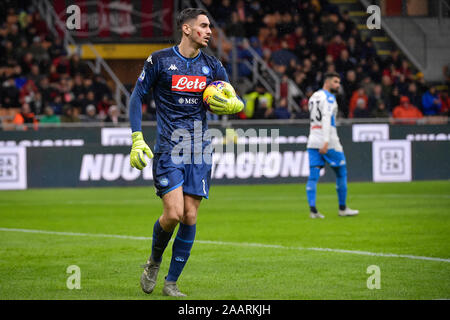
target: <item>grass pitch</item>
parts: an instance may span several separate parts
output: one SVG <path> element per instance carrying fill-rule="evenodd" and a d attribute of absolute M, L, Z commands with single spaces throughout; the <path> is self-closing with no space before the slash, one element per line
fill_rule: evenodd
<path fill-rule="evenodd" d="M 450 181 L 387 184 L 349 183 L 349 206 L 360 210 L 359 217 L 337 217 L 337 198 L 334 184 L 318 184 L 318 208 L 327 217 L 323 220 L 313 220 L 309 218 L 304 185 L 212 186 L 209 199 L 202 202 L 199 214 L 196 240 L 190 258 L 178 282 L 180 289 L 192 299 L 450 299 Z M 145 263 L 150 251 L 153 224 L 161 212 L 162 206 L 152 187 L 127 188 L 54 189 L 0 192 L 0 299 L 168 299 L 161 294 L 163 279 L 168 270 L 171 253 L 171 243 L 166 250 L 155 291 L 149 296 L 140 290 L 141 264 Z M 81 271 L 81 290 L 70 290 L 65 286 L 69 275 L 66 270 L 69 265 L 78 265 Z M 368 266 L 379 266 L 381 289 L 368 289 Z"/>

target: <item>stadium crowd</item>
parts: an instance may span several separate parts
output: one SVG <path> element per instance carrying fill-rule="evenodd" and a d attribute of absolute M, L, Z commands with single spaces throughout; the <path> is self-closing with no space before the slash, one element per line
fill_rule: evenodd
<path fill-rule="evenodd" d="M 349 12 L 340 13 L 338 8 L 324 0 L 258 1 L 203 0 L 204 4 L 228 37 L 235 37 L 237 44 L 237 55 L 240 62 L 238 68 L 240 77 L 251 77 L 252 72 L 243 61 L 252 57 L 248 49 L 250 45 L 282 79 L 292 78 L 306 97 L 297 96 L 301 110 L 293 113 L 286 109 L 286 100 L 287 94 L 286 83 L 282 82 L 280 101 L 275 101 L 262 85 L 258 84 L 250 93 L 245 95 L 247 105 L 244 118 L 308 118 L 308 98 L 321 87 L 325 72 L 337 72 L 341 75 L 342 85 L 337 98 L 341 117 L 354 118 L 383 117 L 406 117 L 419 118 L 423 116 L 448 115 L 450 103 L 448 91 L 437 92 L 436 87 L 425 83 L 423 75 L 415 70 L 398 49 L 385 58 L 379 56 L 371 39 L 363 39 L 355 23 L 350 19 Z M 228 49 L 231 58 L 231 45 L 224 43 L 223 48 Z M 447 76 L 447 88 L 449 83 Z"/>
<path fill-rule="evenodd" d="M 5 9 L 0 16 L 0 114 L 3 129 L 14 128 L 26 128 L 23 124 L 53 123 L 66 122 L 96 122 L 101 121 L 115 123 L 126 121 L 118 107 L 114 103 L 111 89 L 107 84 L 105 78 L 98 74 L 93 74 L 87 64 L 81 60 L 77 54 L 69 54 L 66 49 L 60 37 L 54 37 L 49 31 L 46 23 L 36 10 L 19 10 L 12 8 Z"/>
<path fill-rule="evenodd" d="M 337 96 L 341 117 L 356 118 L 381 117 L 408 117 L 419 118 L 423 116 L 448 115 L 450 103 L 448 91 L 438 92 L 435 87 L 427 85 L 422 74 L 415 71 L 398 50 L 393 51 L 385 60 L 378 56 L 371 39 L 362 39 L 360 33 L 346 11 L 341 14 L 325 0 L 267 1 L 257 1 L 203 0 L 205 6 L 229 37 L 235 37 L 238 41 L 238 62 L 239 77 L 250 77 L 252 71 L 242 61 L 252 58 L 247 48 L 252 47 L 282 79 L 291 78 L 306 95 L 296 97 L 301 109 L 294 112 L 287 108 L 287 82 L 282 80 L 281 98 L 278 102 L 260 83 L 247 92 L 240 92 L 246 101 L 246 109 L 238 117 L 245 119 L 309 119 L 308 97 L 320 87 L 325 72 L 335 71 L 341 74 L 342 82 L 341 90 Z M 0 115 L 3 129 L 20 127 L 24 124 L 71 122 L 107 122 L 115 124 L 126 121 L 126 117 L 113 101 L 111 88 L 100 74 L 94 74 L 77 54 L 69 54 L 64 46 L 61 38 L 53 36 L 38 11 L 30 7 L 25 10 L 3 6 L 0 11 Z M 150 102 L 145 105 L 143 120 L 154 120 L 154 110 Z"/>

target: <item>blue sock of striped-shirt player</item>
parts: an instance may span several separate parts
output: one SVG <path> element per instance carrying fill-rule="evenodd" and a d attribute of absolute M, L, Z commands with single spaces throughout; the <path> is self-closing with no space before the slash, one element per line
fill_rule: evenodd
<path fill-rule="evenodd" d="M 190 255 L 193 244 L 195 238 L 196 228 L 196 224 L 192 225 L 187 225 L 180 222 L 178 231 L 172 247 L 172 257 L 170 265 L 168 274 L 166 278 L 167 281 L 177 281 Z"/>
<path fill-rule="evenodd" d="M 332 167 L 336 175 L 336 188 L 338 197 L 339 207 L 340 210 L 344 210 L 346 209 L 347 187 L 347 170 L 345 164 L 344 166 L 334 167 Z"/>
<path fill-rule="evenodd" d="M 336 188 L 338 197 L 339 209 L 344 211 L 346 207 L 347 187 L 347 171 L 346 166 L 340 166 L 338 167 L 332 167 L 336 175 Z M 317 183 L 318 183 L 320 176 L 320 167 L 310 167 L 310 173 L 306 187 L 307 197 L 311 212 L 317 213 L 316 204 Z"/>
<path fill-rule="evenodd" d="M 310 172 L 308 180 L 306 186 L 306 190 L 308 203 L 310 207 L 310 211 L 314 213 L 318 212 L 316 208 L 316 202 L 317 184 L 319 180 L 320 176 L 320 167 L 310 167 Z"/>

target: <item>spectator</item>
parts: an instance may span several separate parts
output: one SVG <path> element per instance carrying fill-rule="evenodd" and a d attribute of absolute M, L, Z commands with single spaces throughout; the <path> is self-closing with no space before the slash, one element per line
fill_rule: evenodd
<path fill-rule="evenodd" d="M 303 37 L 299 39 L 298 43 L 295 47 L 294 51 L 299 60 L 303 60 L 309 58 L 311 54 L 311 51 L 308 45 L 306 37 Z"/>
<path fill-rule="evenodd" d="M 371 112 L 371 117 L 378 118 L 388 118 L 389 116 L 389 111 L 387 110 L 385 102 L 382 100 L 378 100 L 376 106 Z"/>
<path fill-rule="evenodd" d="M 78 109 L 77 108 L 73 108 L 71 105 L 67 104 L 65 105 L 64 105 L 61 118 L 61 122 L 69 123 L 74 122 L 80 122 Z"/>
<path fill-rule="evenodd" d="M 245 101 L 245 108 L 244 112 L 247 118 L 253 118 L 255 113 L 259 106 L 261 100 L 265 100 L 266 108 L 272 110 L 273 97 L 270 93 L 266 91 L 265 87 L 260 83 L 258 83 L 253 92 L 247 94 L 243 97 Z"/>
<path fill-rule="evenodd" d="M 313 45 L 312 47 L 312 51 L 316 56 L 319 61 L 324 61 L 327 54 L 327 49 L 325 45 L 324 38 L 322 35 L 319 35 L 315 40 Z"/>
<path fill-rule="evenodd" d="M 400 99 L 400 105 L 394 108 L 393 113 L 393 118 L 396 119 L 418 119 L 423 118 L 423 115 L 421 111 L 415 106 L 411 105 L 408 97 L 403 95 Z M 415 121 L 403 121 L 399 122 L 396 123 L 412 124 L 415 124 Z"/>
<path fill-rule="evenodd" d="M 373 110 L 377 109 L 378 106 L 381 100 L 385 105 L 386 100 L 384 96 L 383 97 L 382 87 L 380 84 L 376 84 L 374 87 L 373 92 L 370 96 L 369 94 L 369 100 L 368 104 L 369 110 Z"/>
<path fill-rule="evenodd" d="M 347 98 L 347 103 L 345 104 L 348 104 L 353 93 L 358 88 L 358 84 L 356 72 L 353 70 L 349 70 L 346 75 L 346 77 L 344 81 L 343 82 L 343 87 L 344 93 Z"/>
<path fill-rule="evenodd" d="M 72 54 L 69 60 L 70 71 L 70 75 L 73 77 L 77 74 L 82 74 L 80 75 L 86 76 L 88 73 L 88 68 L 86 64 L 82 61 L 80 60 L 80 56 L 77 54 Z"/>
<path fill-rule="evenodd" d="M 60 94 L 56 94 L 53 99 L 54 100 L 50 103 L 50 107 L 52 107 L 54 111 L 54 114 L 59 115 L 61 115 L 63 112 L 63 107 L 62 98 Z"/>
<path fill-rule="evenodd" d="M 345 33 L 344 35 L 347 40 L 351 34 L 351 31 L 356 28 L 355 23 L 351 20 L 348 9 L 347 11 L 346 9 L 342 14 L 341 19 L 343 20 L 340 20 L 344 23 L 345 27 Z"/>
<path fill-rule="evenodd" d="M 422 97 L 422 101 L 423 113 L 424 115 L 429 116 L 437 115 L 440 113 L 441 109 L 441 102 L 434 86 L 432 86 Z"/>
<path fill-rule="evenodd" d="M 373 43 L 369 37 L 363 44 L 361 51 L 361 58 L 367 60 L 371 60 L 377 57 L 377 53 Z"/>
<path fill-rule="evenodd" d="M 392 90 L 391 94 L 388 98 L 388 106 L 389 110 L 393 110 L 395 107 L 401 103 L 400 100 L 401 94 L 400 96 L 399 88 L 396 86 L 394 86 Z"/>
<path fill-rule="evenodd" d="M 41 117 L 39 122 L 42 123 L 59 123 L 61 122 L 60 117 L 54 114 L 53 108 L 52 108 L 49 106 L 47 106 L 44 110 L 44 116 Z"/>
<path fill-rule="evenodd" d="M 13 122 L 17 127 L 16 126 L 17 129 L 28 130 L 28 128 L 25 124 L 34 124 L 34 129 L 37 130 L 37 126 L 38 122 L 36 118 L 35 119 L 35 115 L 31 110 L 29 103 L 24 103 L 21 108 L 21 111 L 15 115 Z"/>
<path fill-rule="evenodd" d="M 259 103 L 255 109 L 253 116 L 253 119 L 272 119 L 273 117 L 273 108 L 269 107 L 268 103 L 268 99 L 265 97 L 260 97 L 258 100 Z"/>
<path fill-rule="evenodd" d="M 235 10 L 231 15 L 231 22 L 230 22 L 225 30 L 225 33 L 230 37 L 236 37 L 240 38 L 245 37 L 246 33 L 243 22 L 239 20 L 238 14 Z"/>
<path fill-rule="evenodd" d="M 110 97 L 106 94 L 104 94 L 100 102 L 98 102 L 97 107 L 98 114 L 101 119 L 105 119 L 107 117 L 108 113 L 110 107 L 113 103 Z"/>
<path fill-rule="evenodd" d="M 39 115 L 43 113 L 45 104 L 43 100 L 43 98 L 41 92 L 37 91 L 35 95 L 33 100 L 30 103 L 31 110 L 37 115 Z"/>
<path fill-rule="evenodd" d="M 297 57 L 296 56 L 289 48 L 288 44 L 286 40 L 282 40 L 284 41 L 281 41 L 281 49 L 277 50 L 278 51 L 273 52 L 271 58 L 274 63 L 280 65 L 288 66 L 292 60 L 297 61 Z"/>
<path fill-rule="evenodd" d="M 96 106 L 97 104 L 95 98 L 95 96 L 94 91 L 90 90 L 91 91 L 88 91 L 84 99 L 81 100 L 82 111 L 83 109 L 84 111 L 87 106 L 92 104 Z"/>
<path fill-rule="evenodd" d="M 308 105 L 308 99 L 302 99 L 300 103 L 300 110 L 295 113 L 295 119 L 309 119 L 310 117 L 310 115 Z"/>
<path fill-rule="evenodd" d="M 338 34 L 334 36 L 332 41 L 331 42 L 327 47 L 327 54 L 330 54 L 333 58 L 334 61 L 336 61 L 339 57 L 341 53 L 345 48 L 346 50 L 346 46 L 342 39 L 342 37 Z"/>
<path fill-rule="evenodd" d="M 359 97 L 356 102 L 356 106 L 354 110 L 353 111 L 353 118 L 368 118 L 369 116 L 368 108 L 367 107 L 367 103 L 365 99 L 361 97 Z"/>
<path fill-rule="evenodd" d="M 17 88 L 13 77 L 11 76 L 4 82 L 2 87 L 1 90 L 0 101 L 1 105 L 5 108 L 18 108 L 20 107 L 19 100 L 19 91 Z"/>
<path fill-rule="evenodd" d="M 417 86 L 415 82 L 411 82 L 408 86 L 408 87 L 407 91 L 405 95 L 410 99 L 411 104 L 417 106 L 420 110 L 422 106 L 422 99 L 418 92 Z"/>
<path fill-rule="evenodd" d="M 381 82 L 383 95 L 385 97 L 386 97 L 388 100 L 391 95 L 393 90 L 392 82 L 390 77 L 386 75 L 385 74 L 382 78 Z M 388 108 L 391 109 L 394 107 L 389 105 L 388 104 Z"/>
<path fill-rule="evenodd" d="M 364 108 L 367 109 L 368 101 L 368 97 L 365 92 L 363 87 L 359 87 L 353 94 L 350 100 L 349 109 L 349 117 L 352 118 L 354 117 L 353 113 L 357 106 L 358 100 L 362 99 L 363 101 L 364 99 Z"/>
<path fill-rule="evenodd" d="M 21 89 L 19 95 L 19 101 L 23 103 L 24 102 L 30 103 L 33 101 L 38 89 L 37 88 L 35 84 L 32 80 L 28 80 L 25 84 Z"/>
<path fill-rule="evenodd" d="M 335 64 L 336 68 L 336 71 L 341 74 L 345 74 L 348 70 L 352 69 L 356 66 L 355 65 L 352 61 L 350 61 L 349 53 L 347 49 L 345 49 L 341 51 L 339 59 L 337 60 Z"/>
<path fill-rule="evenodd" d="M 98 122 L 100 121 L 97 116 L 96 108 L 93 104 L 89 104 L 86 108 L 86 114 L 82 119 L 83 122 Z"/>
<path fill-rule="evenodd" d="M 233 10 L 231 6 L 231 1 L 229 0 L 221 0 L 221 2 L 219 6 L 214 10 L 216 13 L 215 18 L 217 22 L 221 27 L 227 24 L 229 21 L 232 15 Z"/>
<path fill-rule="evenodd" d="M 369 96 L 373 94 L 373 92 L 375 84 L 374 84 L 369 76 L 364 76 L 361 82 L 361 86 L 362 86 L 366 94 Z"/>
<path fill-rule="evenodd" d="M 278 119 L 289 119 L 291 118 L 291 114 L 288 109 L 287 99 L 286 98 L 282 98 L 279 103 L 279 105 L 275 108 L 274 113 L 275 118 Z"/>
<path fill-rule="evenodd" d="M 120 112 L 119 108 L 115 105 L 111 105 L 108 110 L 108 115 L 104 121 L 107 123 L 112 123 L 115 125 L 119 124 L 120 122 L 124 122 L 124 119 L 120 116 Z"/>
<path fill-rule="evenodd" d="M 106 94 L 110 98 L 112 95 L 111 89 L 107 86 L 106 81 L 100 74 L 95 74 L 92 83 L 92 89 L 94 92 L 96 101 L 101 101 Z"/>
<path fill-rule="evenodd" d="M 449 91 L 443 91 L 440 96 L 441 104 L 441 115 L 449 116 L 450 106 L 450 98 L 448 92 Z"/>

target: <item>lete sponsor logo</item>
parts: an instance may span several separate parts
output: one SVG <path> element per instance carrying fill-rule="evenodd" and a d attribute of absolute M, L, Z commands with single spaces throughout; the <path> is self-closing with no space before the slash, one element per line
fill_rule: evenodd
<path fill-rule="evenodd" d="M 205 89 L 206 85 L 206 77 L 202 76 L 198 76 L 176 75 L 172 75 L 172 91 L 193 92 L 201 92 Z"/>

